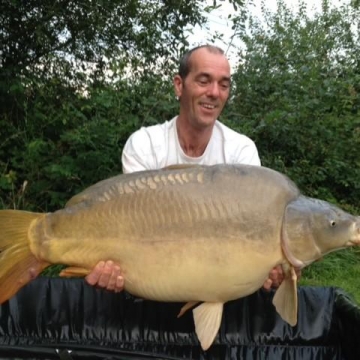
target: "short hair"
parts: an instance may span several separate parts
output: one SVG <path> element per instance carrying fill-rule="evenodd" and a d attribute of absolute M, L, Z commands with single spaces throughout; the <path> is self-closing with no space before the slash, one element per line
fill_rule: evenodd
<path fill-rule="evenodd" d="M 179 71 L 178 73 L 182 79 L 185 79 L 186 77 L 189 73 L 191 69 L 191 60 L 190 60 L 192 53 L 202 48 L 206 48 L 209 52 L 216 54 L 224 55 L 225 54 L 223 50 L 219 47 L 212 45 L 207 44 L 205 45 L 201 45 L 196 47 L 189 50 L 181 57 L 179 67 Z"/>

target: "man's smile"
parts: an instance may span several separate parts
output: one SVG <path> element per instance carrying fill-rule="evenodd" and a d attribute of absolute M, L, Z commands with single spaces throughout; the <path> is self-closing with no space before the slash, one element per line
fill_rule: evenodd
<path fill-rule="evenodd" d="M 210 103 L 200 102 L 200 106 L 201 106 L 206 109 L 212 110 L 216 108 L 218 106 Z"/>

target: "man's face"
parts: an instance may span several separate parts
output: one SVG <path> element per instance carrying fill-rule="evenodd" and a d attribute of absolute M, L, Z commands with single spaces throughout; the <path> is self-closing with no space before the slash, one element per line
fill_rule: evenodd
<path fill-rule="evenodd" d="M 174 79 L 174 83 L 176 95 L 180 98 L 180 116 L 186 119 L 190 125 L 196 128 L 202 128 L 212 126 L 220 114 L 229 96 L 230 88 L 230 67 L 228 61 L 224 55 L 209 52 L 205 47 L 194 52 L 190 58 L 191 70 L 184 80 L 178 74 Z"/>

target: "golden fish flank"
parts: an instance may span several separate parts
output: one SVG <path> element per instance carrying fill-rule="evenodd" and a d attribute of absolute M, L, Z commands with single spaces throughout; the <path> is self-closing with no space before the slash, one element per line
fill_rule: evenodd
<path fill-rule="evenodd" d="M 360 219 L 326 202 L 302 196 L 294 183 L 278 172 L 262 167 L 242 165 L 217 165 L 209 167 L 197 166 L 176 166 L 169 169 L 120 175 L 97 183 L 70 199 L 65 208 L 54 213 L 42 214 L 8 210 L 0 210 L 0 302 L 4 302 L 49 265 L 59 263 L 70 266 L 62 273 L 63 276 L 86 275 L 98 261 L 110 259 L 120 264 L 124 272 L 126 290 L 137 296 L 160 301 L 186 301 L 180 314 L 201 302 L 193 311 L 196 331 L 203 349 L 207 349 L 213 343 L 220 325 L 224 303 L 250 294 L 260 288 L 274 266 L 281 264 L 285 270 L 286 278 L 274 296 L 274 306 L 284 320 L 294 326 L 297 321 L 297 299 L 295 267 L 304 267 L 330 251 L 360 243 Z"/>

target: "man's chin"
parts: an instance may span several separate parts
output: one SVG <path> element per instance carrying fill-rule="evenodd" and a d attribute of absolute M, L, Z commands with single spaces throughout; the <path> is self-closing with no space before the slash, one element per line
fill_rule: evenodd
<path fill-rule="evenodd" d="M 219 114 L 214 112 L 210 114 L 207 113 L 203 114 L 205 113 L 200 114 L 197 119 L 199 124 L 203 124 L 205 126 L 210 126 L 214 125 L 215 122 Z"/>
<path fill-rule="evenodd" d="M 211 128 L 214 126 L 216 119 L 217 118 L 202 118 L 197 121 L 197 127 L 200 128 L 204 129 Z"/>

